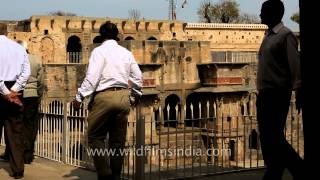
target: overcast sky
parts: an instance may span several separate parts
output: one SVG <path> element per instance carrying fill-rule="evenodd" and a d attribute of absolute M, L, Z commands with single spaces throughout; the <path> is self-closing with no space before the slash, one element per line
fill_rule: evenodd
<path fill-rule="evenodd" d="M 33 15 L 44 15 L 54 11 L 60 10 L 74 13 L 81 16 L 102 17 L 128 18 L 128 11 L 131 9 L 137 9 L 141 12 L 141 16 L 147 19 L 168 19 L 168 0 L 1 0 L 0 9 L 0 20 L 17 20 L 26 19 Z M 187 4 L 185 8 L 181 8 L 181 5 L 184 0 L 178 0 L 177 11 L 177 19 L 187 22 L 198 22 L 197 10 L 203 0 L 187 0 Z M 295 31 L 299 29 L 298 25 L 290 20 L 291 15 L 299 10 L 298 0 L 283 0 L 286 8 L 285 16 L 283 20 L 286 25 Z M 241 11 L 252 14 L 259 15 L 261 5 L 264 0 L 236 0 L 240 5 Z M 217 2 L 219 0 L 212 0 L 213 2 Z"/>

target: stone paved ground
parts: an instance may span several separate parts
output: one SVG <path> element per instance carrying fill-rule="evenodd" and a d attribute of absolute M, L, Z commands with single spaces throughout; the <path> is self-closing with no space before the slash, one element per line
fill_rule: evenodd
<path fill-rule="evenodd" d="M 30 165 L 25 165 L 25 175 L 24 180 L 96 180 L 96 176 L 95 172 L 82 169 L 52 161 L 46 159 L 40 158 L 36 158 L 34 162 Z M 191 178 L 194 180 L 261 180 L 264 170 L 256 170 L 252 171 L 223 174 L 207 177 Z M 9 175 L 9 167 L 8 163 L 0 161 L 0 180 L 8 180 L 13 179 Z M 283 180 L 290 180 L 292 179 L 289 173 L 287 171 L 284 176 Z M 153 177 L 152 180 L 155 180 L 159 178 Z M 147 175 L 146 180 L 149 180 L 149 177 Z M 2 153 L 1 148 L 0 149 L 0 153 Z"/>
<path fill-rule="evenodd" d="M 96 180 L 95 172 L 89 171 L 83 169 L 77 168 L 59 163 L 40 158 L 37 158 L 34 163 L 30 165 L 26 165 L 25 170 L 25 175 L 24 180 Z M 194 178 L 191 179 L 195 180 L 260 180 L 263 174 L 263 170 L 258 170 L 254 171 L 242 172 L 237 173 L 233 173 L 218 175 L 208 177 Z M 0 180 L 8 180 L 13 179 L 8 175 L 9 168 L 8 164 L 0 161 Z M 284 176 L 283 180 L 291 180 L 290 176 L 287 172 Z"/>
<path fill-rule="evenodd" d="M 24 180 L 77 180 L 81 179 L 86 180 L 96 180 L 96 176 L 94 172 L 85 170 L 78 168 L 66 165 L 56 162 L 40 158 L 36 158 L 36 160 L 30 165 L 26 165 L 25 168 L 25 175 Z M 10 170 L 8 163 L 0 162 L 0 180 L 8 180 L 12 179 L 9 175 L 9 168 Z"/>

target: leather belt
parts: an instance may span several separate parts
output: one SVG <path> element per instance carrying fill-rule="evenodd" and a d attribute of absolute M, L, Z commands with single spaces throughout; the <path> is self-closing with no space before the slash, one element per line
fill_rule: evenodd
<path fill-rule="evenodd" d="M 111 87 L 104 90 L 100 91 L 97 92 L 111 91 L 117 91 L 125 89 L 126 89 L 128 88 L 120 87 Z"/>

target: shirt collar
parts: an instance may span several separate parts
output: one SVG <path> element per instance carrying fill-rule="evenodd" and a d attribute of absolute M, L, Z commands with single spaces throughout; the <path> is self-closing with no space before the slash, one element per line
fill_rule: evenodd
<path fill-rule="evenodd" d="M 282 22 L 280 22 L 280 23 L 276 25 L 276 26 L 272 28 L 272 32 L 276 34 L 279 33 L 279 32 L 284 26 Z"/>
<path fill-rule="evenodd" d="M 115 40 L 111 39 L 105 41 L 104 40 L 103 45 L 116 45 L 117 43 Z"/>

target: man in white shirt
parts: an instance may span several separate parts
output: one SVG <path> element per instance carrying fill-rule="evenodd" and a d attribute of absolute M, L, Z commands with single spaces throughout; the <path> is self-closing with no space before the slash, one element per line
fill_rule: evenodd
<path fill-rule="evenodd" d="M 24 157 L 23 159 L 24 149 L 22 136 L 23 128 L 23 122 L 22 117 L 23 115 L 22 92 L 25 86 L 30 75 L 30 65 L 28 60 L 28 56 L 25 49 L 17 43 L 9 39 L 5 36 L 5 32 L 1 31 L 0 38 L 0 108 L 0 122 L 4 125 L 5 131 L 6 142 L 6 146 L 8 146 L 9 154 L 9 161 L 12 172 L 11 176 L 17 179 L 22 178 L 24 173 Z"/>
<path fill-rule="evenodd" d="M 116 42 L 118 30 L 115 24 L 108 22 L 100 26 L 100 32 L 103 43 L 98 47 L 94 49 L 89 60 L 89 64 L 86 76 L 73 102 L 74 108 L 78 109 L 85 96 L 93 95 L 88 120 L 88 130 L 89 150 L 96 151 L 104 150 L 105 146 L 104 140 L 109 133 L 109 149 L 118 152 L 110 158 L 111 173 L 107 168 L 106 158 L 103 156 L 88 154 L 93 157 L 99 180 L 111 179 L 116 180 L 120 179 L 121 170 L 123 162 L 123 156 L 119 155 L 120 150 L 124 148 L 126 137 L 127 121 L 127 117 L 129 113 L 130 105 L 142 95 L 142 73 L 132 53 L 120 45 Z M 130 85 L 132 89 L 130 91 L 128 81 L 132 82 Z"/>

